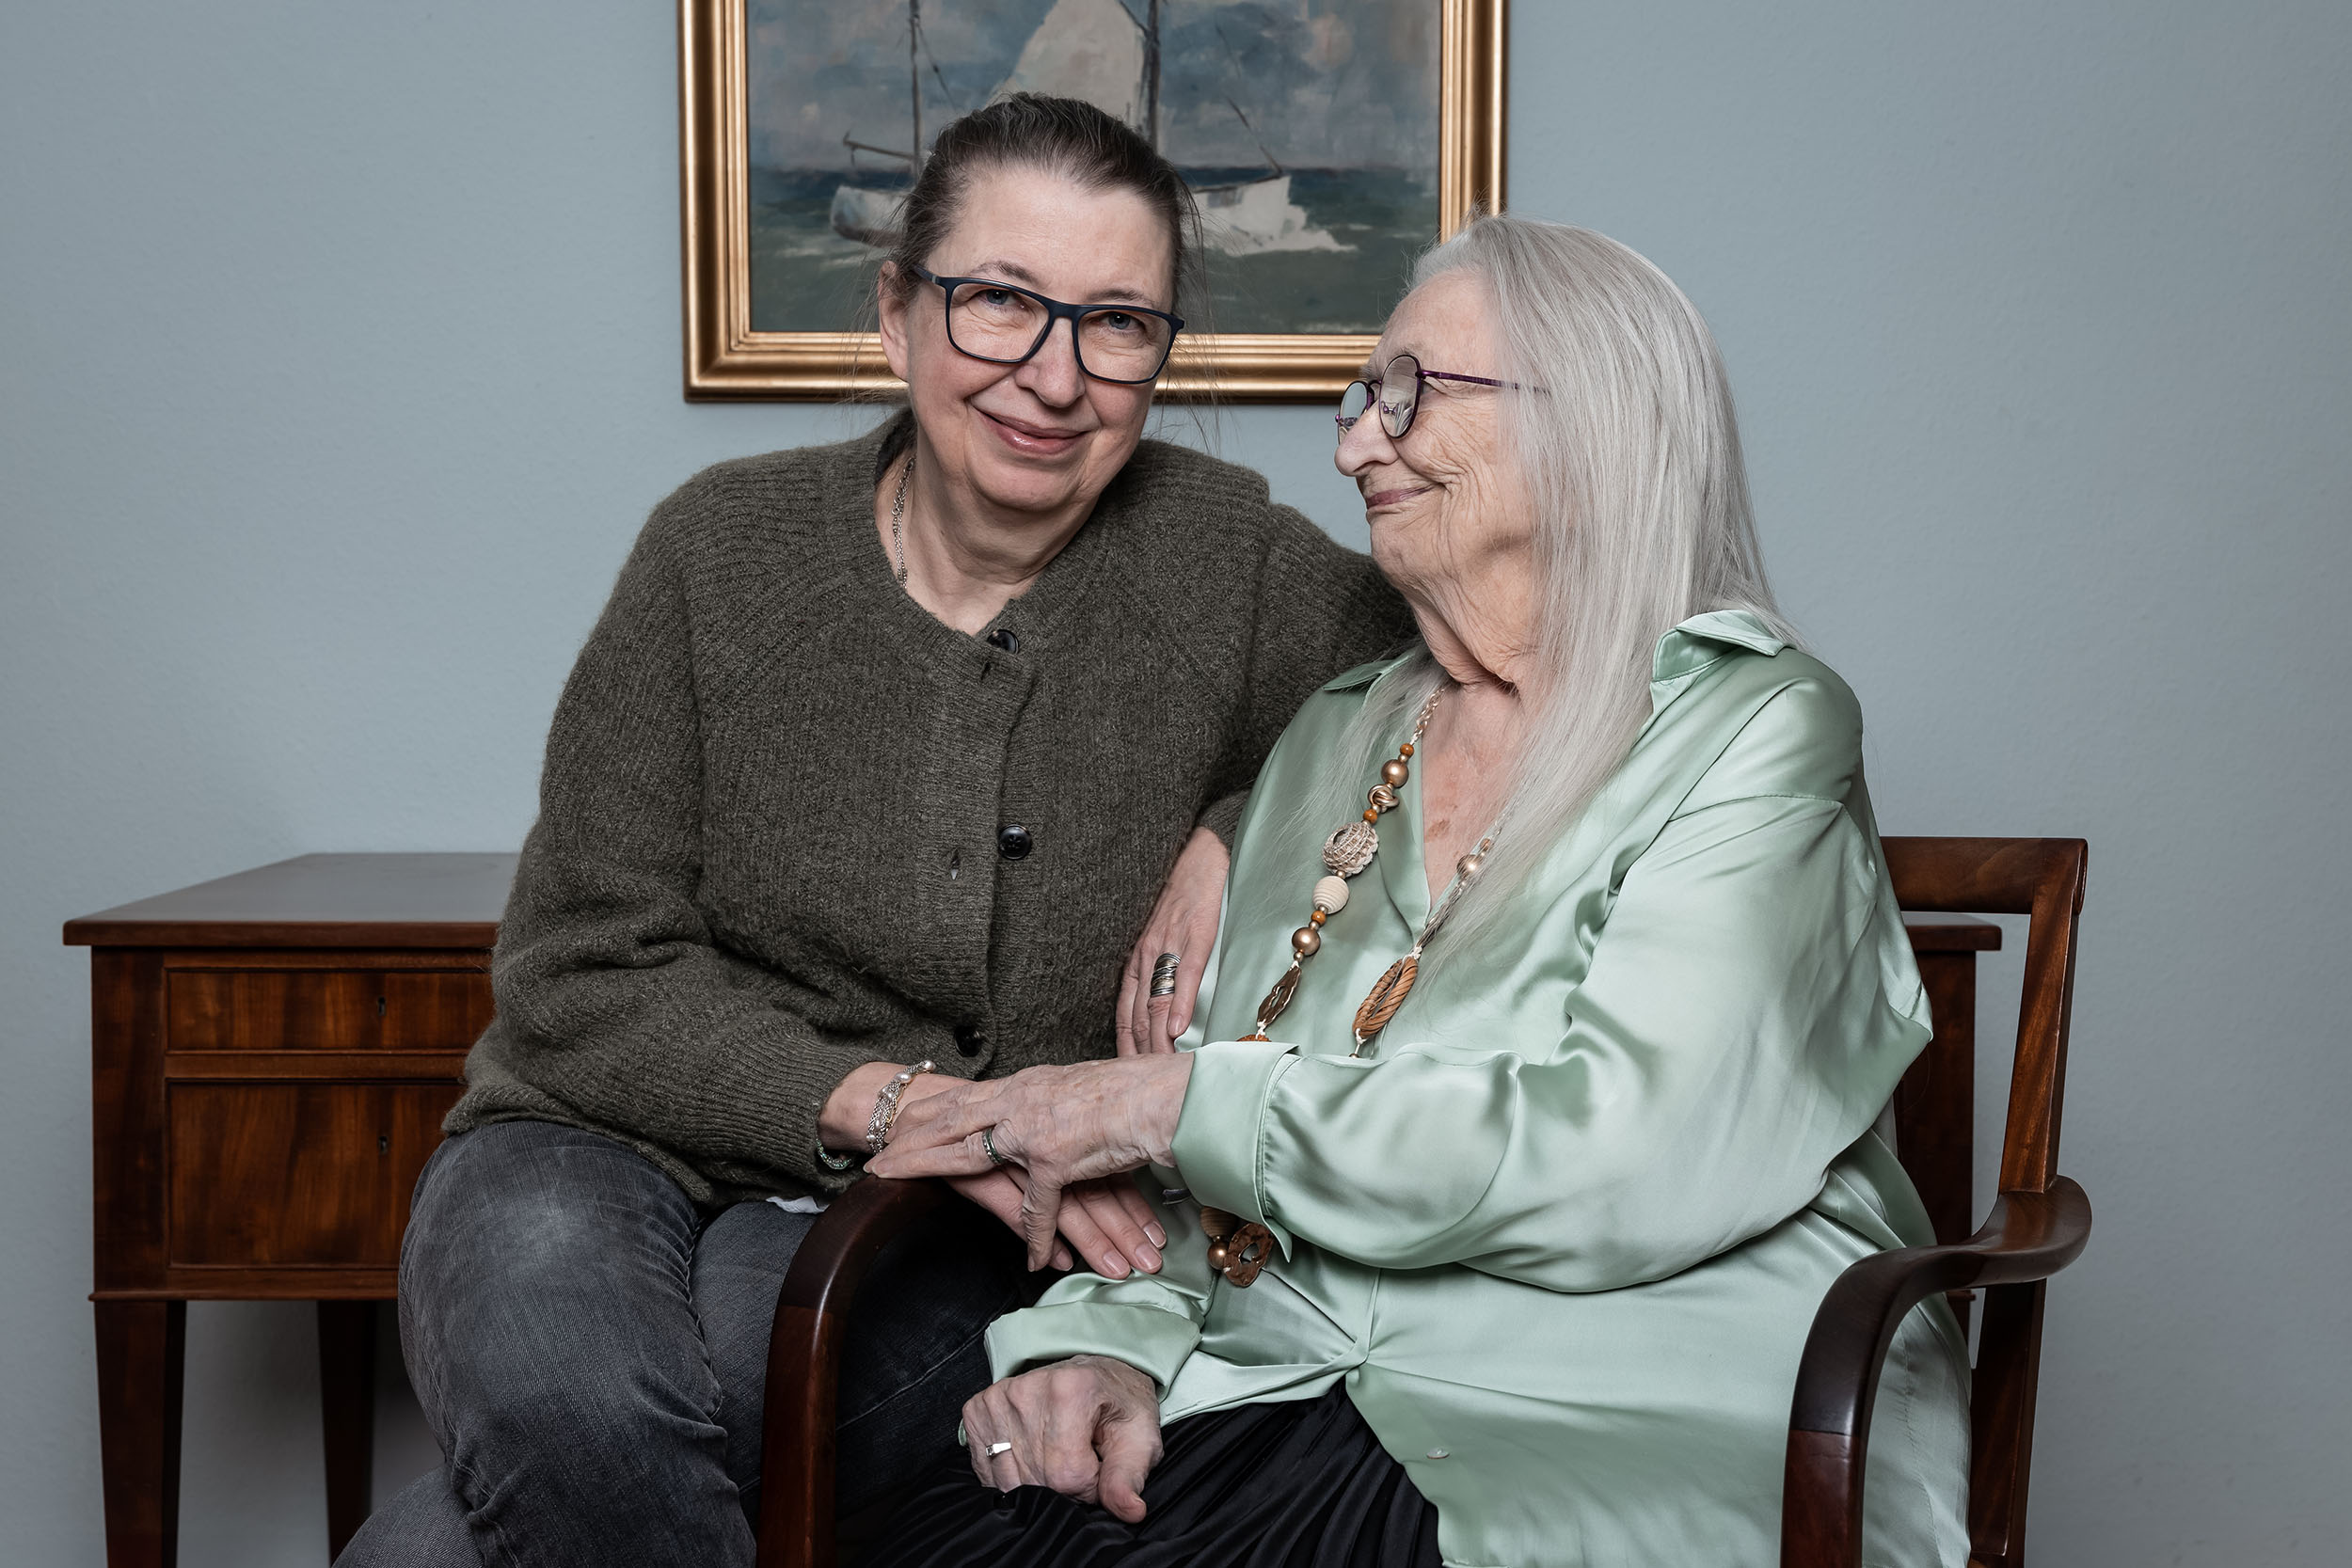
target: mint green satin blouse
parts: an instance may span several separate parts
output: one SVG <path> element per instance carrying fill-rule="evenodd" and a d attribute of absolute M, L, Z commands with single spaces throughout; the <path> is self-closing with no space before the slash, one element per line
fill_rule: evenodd
<path fill-rule="evenodd" d="M 1862 777 L 1860 710 L 1842 680 L 1741 612 L 1688 620 L 1657 645 L 1650 717 L 1623 767 L 1471 951 L 1438 942 L 1372 1059 L 1348 1059 L 1355 1007 L 1428 915 L 1418 790 L 1408 787 L 1268 1044 L 1241 1041 L 1307 911 L 1317 845 L 1273 830 L 1325 777 L 1362 694 L 1403 661 L 1352 670 L 1309 701 L 1267 761 L 1240 832 L 1174 1153 L 1179 1168 L 1146 1183 L 1171 1235 L 1165 1271 L 1119 1282 L 1074 1275 L 989 1331 L 997 1376 L 1087 1351 L 1120 1357 L 1155 1377 L 1167 1421 L 1243 1403 L 1315 1397 L 1340 1379 L 1375 1433 L 1438 1509 L 1445 1561 L 1464 1565 L 1761 1565 L 1776 1561 L 1783 1458 L 1796 1364 L 1816 1307 L 1840 1270 L 1873 1251 L 1932 1241 L 1917 1197 L 1877 1127 L 1899 1077 L 1929 1038 L 1928 1006 L 1889 886 Z M 1885 1567 L 1963 1563 L 1967 1365 L 1957 1323 L 1938 1300 L 1914 1312 L 1896 1341 L 1876 1407 L 1867 1480 L 1865 1558 Z M 1206 1272 L 1199 1201 L 1265 1222 L 1282 1252 L 1248 1290 Z"/>

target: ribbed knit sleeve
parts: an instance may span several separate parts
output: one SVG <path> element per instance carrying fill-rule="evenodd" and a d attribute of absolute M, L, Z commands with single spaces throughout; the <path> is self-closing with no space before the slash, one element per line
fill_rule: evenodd
<path fill-rule="evenodd" d="M 660 1159 L 698 1196 L 708 1196 L 707 1172 L 755 1189 L 787 1185 L 837 1192 L 848 1180 L 816 1163 L 818 1116 L 834 1085 L 860 1064 L 886 1058 L 877 1040 L 831 1040 L 794 1013 L 780 976 L 719 946 L 695 897 L 704 869 L 701 827 L 705 795 L 690 624 L 660 512 L 636 546 L 569 679 L 549 730 L 538 819 L 525 844 L 494 957 L 495 1024 L 469 1064 L 469 1121 L 516 1116 L 587 1121 L 623 1134 L 653 1155 L 682 1155 L 692 1169 Z"/>

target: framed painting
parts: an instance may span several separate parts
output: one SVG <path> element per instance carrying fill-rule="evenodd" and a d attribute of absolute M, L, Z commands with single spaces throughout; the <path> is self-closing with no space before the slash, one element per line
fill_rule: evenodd
<path fill-rule="evenodd" d="M 1212 332 L 1185 332 L 1161 383 L 1162 396 L 1274 402 L 1336 397 L 1362 362 L 1419 250 L 1459 227 L 1473 205 L 1502 206 L 1506 0 L 679 0 L 687 397 L 826 400 L 892 385 L 872 328 L 874 276 L 917 163 L 941 124 L 1005 91 L 1036 90 L 1086 98 L 1133 124 L 1183 169 L 1201 207 Z"/>

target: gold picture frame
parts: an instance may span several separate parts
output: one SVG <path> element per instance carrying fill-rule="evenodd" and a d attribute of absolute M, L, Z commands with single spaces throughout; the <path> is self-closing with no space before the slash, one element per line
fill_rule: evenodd
<path fill-rule="evenodd" d="M 685 359 L 684 392 L 689 400 L 828 401 L 893 388 L 873 333 L 754 331 L 752 324 L 747 32 L 745 0 L 680 0 L 680 141 Z M 1499 211 L 1504 200 L 1507 0 L 1435 0 L 1440 6 L 1438 238 L 1458 230 L 1474 205 Z M 1163 398 L 1258 402 L 1313 401 L 1339 396 L 1377 340 L 1368 334 L 1226 334 L 1184 337 L 1158 388 Z"/>

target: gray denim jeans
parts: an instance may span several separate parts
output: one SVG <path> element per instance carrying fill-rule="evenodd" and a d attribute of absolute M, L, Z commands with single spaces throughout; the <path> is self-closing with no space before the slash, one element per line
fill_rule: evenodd
<path fill-rule="evenodd" d="M 777 1295 L 793 1253 L 816 1220 L 764 1203 L 739 1203 L 707 1218 L 660 1169 L 612 1138 L 521 1120 L 489 1125 L 445 1141 L 421 1175 L 400 1265 L 400 1326 L 405 1365 L 445 1462 L 376 1511 L 339 1560 L 340 1568 L 636 1568 L 667 1563 L 751 1568 L 757 1505 L 766 1352 Z M 961 1404 L 989 1381 L 981 1336 L 989 1321 L 1031 1300 L 1037 1287 L 1011 1235 L 977 1211 L 955 1212 L 884 1252 L 866 1282 L 845 1350 L 836 1472 L 845 1511 L 884 1496 L 954 1445 Z"/>

